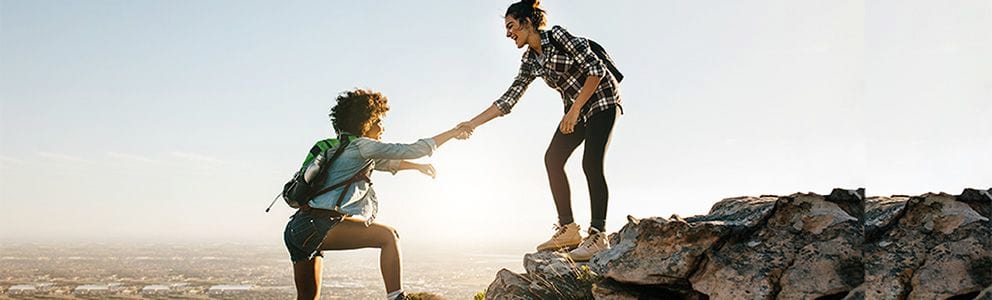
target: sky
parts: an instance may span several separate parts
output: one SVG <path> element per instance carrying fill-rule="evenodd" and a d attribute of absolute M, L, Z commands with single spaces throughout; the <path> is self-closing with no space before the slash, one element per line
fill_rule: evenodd
<path fill-rule="evenodd" d="M 313 142 L 333 135 L 327 115 L 337 93 L 357 86 L 385 93 L 391 108 L 384 121 L 384 142 L 411 142 L 446 130 L 482 111 L 506 90 L 518 70 L 521 52 L 504 35 L 502 15 L 510 1 L 297 1 L 286 3 L 255 1 L 1 1 L 0 6 L 0 213 L 0 239 L 14 241 L 245 241 L 278 244 L 291 209 L 279 202 L 268 215 L 264 209 L 301 162 Z M 621 87 L 625 114 L 617 122 L 605 164 L 611 193 L 606 230 L 617 231 L 630 215 L 637 217 L 704 214 L 720 198 L 803 192 L 829 193 L 832 188 L 866 188 L 869 195 L 916 194 L 941 191 L 957 194 L 965 187 L 990 188 L 992 178 L 992 33 L 992 1 L 801 1 L 787 0 L 723 1 L 580 1 L 543 1 L 551 23 L 603 44 L 626 77 Z M 543 165 L 543 154 L 562 115 L 559 96 L 537 79 L 512 113 L 478 128 L 470 140 L 445 143 L 432 157 L 416 160 L 433 164 L 439 173 L 435 180 L 413 171 L 373 176 L 381 203 L 378 221 L 396 227 L 407 244 L 438 247 L 536 245 L 551 235 L 556 216 Z M 579 153 L 568 164 L 575 219 L 585 229 L 591 217 Z"/>

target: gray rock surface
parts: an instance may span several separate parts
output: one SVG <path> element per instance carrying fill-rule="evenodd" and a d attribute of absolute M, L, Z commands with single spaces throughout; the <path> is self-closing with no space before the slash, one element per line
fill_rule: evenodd
<path fill-rule="evenodd" d="M 592 290 L 593 283 L 601 280 L 598 275 L 590 271 L 585 264 L 577 264 L 562 253 L 546 251 L 535 253 L 526 254 L 524 260 L 524 267 L 527 272 L 523 274 L 517 274 L 505 269 L 498 272 L 495 282 L 491 283 L 486 292 L 486 299 L 593 299 Z"/>
<path fill-rule="evenodd" d="M 574 263 L 561 253 L 547 252 L 527 254 L 524 259 L 525 275 L 502 270 L 487 291 L 487 299 L 928 299 L 966 298 L 992 299 L 992 223 L 987 216 L 992 209 L 992 196 L 989 190 L 966 189 L 961 195 L 931 194 L 916 196 L 864 197 L 864 189 L 850 190 L 835 189 L 827 196 L 810 193 L 799 193 L 785 196 L 737 197 L 718 201 L 707 215 L 682 218 L 677 216 L 638 218 L 628 216 L 628 223 L 618 232 L 610 234 L 611 249 L 597 254 L 588 264 Z"/>
<path fill-rule="evenodd" d="M 990 201 L 981 202 L 974 199 L 959 201 L 961 197 L 941 193 L 909 197 L 874 197 L 867 199 L 867 207 L 879 209 L 868 213 L 878 215 L 880 220 L 887 220 L 884 225 L 869 227 L 864 249 L 866 270 L 864 286 L 867 294 L 874 299 L 942 299 L 979 292 L 992 281 L 992 222 L 977 211 L 989 209 Z M 890 209 L 898 206 L 902 208 Z"/>

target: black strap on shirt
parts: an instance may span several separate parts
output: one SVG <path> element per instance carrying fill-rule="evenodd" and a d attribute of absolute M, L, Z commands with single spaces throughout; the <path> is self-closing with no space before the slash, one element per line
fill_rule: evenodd
<path fill-rule="evenodd" d="M 597 57 L 604 62 L 608 70 L 618 82 L 622 81 L 624 77 L 622 73 L 617 69 L 613 60 L 601 45 L 590 39 L 586 38 L 590 48 Z M 549 33 L 548 36 L 550 42 L 553 46 L 574 59 L 576 57 L 570 53 L 561 42 L 555 38 L 553 33 Z M 576 61 L 579 63 L 584 63 Z"/>
<path fill-rule="evenodd" d="M 344 189 L 340 195 L 335 205 L 336 210 L 342 203 L 348 189 L 355 183 L 361 181 L 365 181 L 371 184 L 371 181 L 369 175 L 373 162 L 371 159 L 364 167 L 351 177 L 343 181 L 322 189 L 314 193 L 311 199 L 315 198 L 321 195 L 339 188 L 344 187 Z M 344 149 L 349 144 L 349 140 L 346 135 L 341 135 L 343 139 L 338 148 L 330 159 L 329 163 L 332 163 L 340 156 Z M 326 167 L 328 173 L 331 169 L 331 164 Z"/>

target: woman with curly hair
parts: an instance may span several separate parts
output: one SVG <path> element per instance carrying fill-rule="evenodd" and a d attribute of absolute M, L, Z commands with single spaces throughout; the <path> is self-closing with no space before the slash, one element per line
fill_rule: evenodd
<path fill-rule="evenodd" d="M 568 249 L 570 257 L 577 261 L 588 261 L 593 255 L 607 248 L 609 244 L 606 240 L 605 227 L 608 193 L 603 164 L 615 121 L 622 112 L 618 75 L 610 70 L 605 59 L 595 52 L 598 45 L 584 38 L 574 36 L 559 25 L 545 31 L 545 11 L 540 8 L 538 0 L 522 0 L 509 6 L 504 16 L 505 36 L 513 41 L 517 48 L 527 47 L 523 54 L 518 74 L 507 91 L 484 111 L 472 119 L 459 125 L 467 132 L 499 116 L 508 114 L 532 81 L 537 77 L 542 77 L 549 86 L 560 93 L 564 106 L 564 113 L 555 131 L 545 155 L 545 163 L 554 202 L 557 209 L 558 221 L 555 232 L 551 238 L 537 246 L 537 251 Z M 585 142 L 582 164 L 589 190 L 592 216 L 588 235 L 584 240 L 581 236 L 579 227 L 573 220 L 570 189 L 564 169 L 565 163 L 575 149 Z"/>
<path fill-rule="evenodd" d="M 429 156 L 441 145 L 450 139 L 461 134 L 461 130 L 451 129 L 430 138 L 421 139 L 411 144 L 384 143 L 379 141 L 384 129 L 380 123 L 388 109 L 387 98 L 378 92 L 362 89 L 357 89 L 344 92 L 338 96 L 330 116 L 341 145 L 348 141 L 340 156 L 333 161 L 327 170 L 324 182 L 318 189 L 322 189 L 355 178 L 361 179 L 317 196 L 302 206 L 291 218 L 284 233 L 284 240 L 293 263 L 295 283 L 299 299 L 317 299 L 320 293 L 323 250 L 344 250 L 364 248 L 380 248 L 380 267 L 387 293 L 387 299 L 402 299 L 399 236 L 394 228 L 374 221 L 377 211 L 377 198 L 368 177 L 370 169 L 395 173 L 401 170 L 416 170 L 433 177 L 436 173 L 432 165 L 415 163 L 404 160 Z M 357 215 L 365 216 L 365 220 L 353 217 Z"/>

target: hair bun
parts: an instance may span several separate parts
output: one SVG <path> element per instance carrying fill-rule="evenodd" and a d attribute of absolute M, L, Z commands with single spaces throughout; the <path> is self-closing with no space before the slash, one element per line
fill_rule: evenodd
<path fill-rule="evenodd" d="M 534 29 L 539 29 L 546 24 L 545 11 L 539 7 L 540 3 L 540 0 L 520 0 L 519 2 L 515 2 L 508 7 L 505 16 L 510 16 L 521 21 L 521 23 L 530 23 Z"/>

